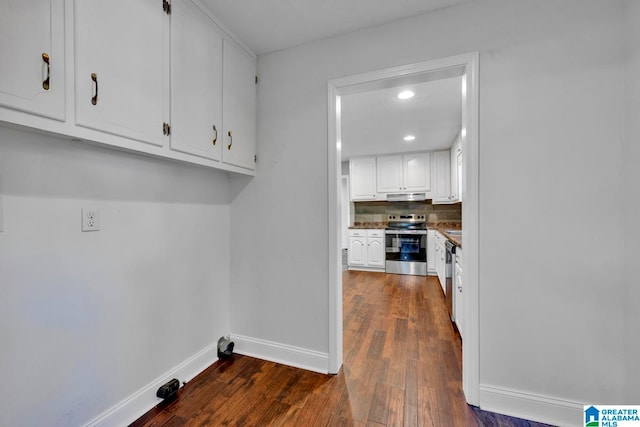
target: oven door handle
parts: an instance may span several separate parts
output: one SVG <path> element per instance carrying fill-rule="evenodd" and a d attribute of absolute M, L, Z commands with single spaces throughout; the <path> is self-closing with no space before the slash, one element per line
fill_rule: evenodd
<path fill-rule="evenodd" d="M 402 235 L 425 235 L 427 234 L 427 230 L 395 230 L 385 229 L 385 234 Z"/>

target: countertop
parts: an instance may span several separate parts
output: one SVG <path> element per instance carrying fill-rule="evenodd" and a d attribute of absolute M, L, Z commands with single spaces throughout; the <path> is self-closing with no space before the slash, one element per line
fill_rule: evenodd
<path fill-rule="evenodd" d="M 457 247 L 462 248 L 462 236 L 456 235 L 452 235 L 446 232 L 445 230 L 460 230 L 459 225 L 456 229 L 456 227 L 443 227 L 439 226 L 437 227 L 431 227 L 429 228 L 434 229 L 440 232 L 443 236 L 449 240 Z"/>

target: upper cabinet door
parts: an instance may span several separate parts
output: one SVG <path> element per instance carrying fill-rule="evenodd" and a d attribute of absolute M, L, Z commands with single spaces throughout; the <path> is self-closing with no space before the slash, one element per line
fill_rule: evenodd
<path fill-rule="evenodd" d="M 376 157 L 363 157 L 361 158 L 352 158 L 349 163 L 350 167 L 350 195 L 352 201 L 363 200 L 376 200 Z"/>
<path fill-rule="evenodd" d="M 223 50 L 223 120 L 224 124 L 222 138 L 224 142 L 222 149 L 222 161 L 227 164 L 233 165 L 252 170 L 255 170 L 256 140 L 256 60 L 240 46 L 230 39 L 224 39 Z"/>
<path fill-rule="evenodd" d="M 171 27 L 171 149 L 219 161 L 223 144 L 222 103 L 222 61 L 223 39 L 212 20 L 189 0 L 172 1 Z"/>
<path fill-rule="evenodd" d="M 451 197 L 450 182 L 451 178 L 450 171 L 450 152 L 448 151 L 443 151 L 433 152 L 434 181 L 435 180 L 433 199 L 433 203 L 451 203 L 452 198 Z"/>
<path fill-rule="evenodd" d="M 402 155 L 392 155 L 388 156 L 377 156 L 377 192 L 382 193 L 389 193 L 400 192 L 404 190 L 403 165 L 403 159 Z"/>
<path fill-rule="evenodd" d="M 404 166 L 404 190 L 408 192 L 427 192 L 431 191 L 431 173 L 430 169 L 431 161 L 431 153 L 424 153 L 406 154 L 403 156 Z"/>
<path fill-rule="evenodd" d="M 160 2 L 156 0 L 109 0 L 76 0 L 74 4 L 75 10 L 75 71 L 76 123 L 82 126 L 160 146 L 164 143 L 163 132 L 169 87 L 167 43 L 169 17 L 164 13 Z"/>
<path fill-rule="evenodd" d="M 64 51 L 64 0 L 1 0 L 0 5 L 0 105 L 59 120 L 65 120 Z"/>

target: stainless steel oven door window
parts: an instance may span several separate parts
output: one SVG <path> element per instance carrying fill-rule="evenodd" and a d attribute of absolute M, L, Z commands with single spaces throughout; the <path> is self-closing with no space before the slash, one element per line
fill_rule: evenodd
<path fill-rule="evenodd" d="M 394 230 L 386 229 L 385 246 L 386 255 L 385 264 L 385 272 L 393 274 L 404 274 L 426 276 L 427 272 L 426 251 L 427 237 L 426 230 Z"/>

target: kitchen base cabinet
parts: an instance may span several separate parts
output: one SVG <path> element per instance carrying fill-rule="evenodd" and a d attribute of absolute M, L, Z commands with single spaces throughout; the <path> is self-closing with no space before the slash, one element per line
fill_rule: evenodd
<path fill-rule="evenodd" d="M 465 320 L 464 303 L 465 295 L 463 285 L 462 255 L 462 250 L 459 246 L 456 250 L 456 255 L 455 264 L 453 268 L 454 282 L 454 294 L 455 316 L 455 323 L 462 338 L 464 338 L 465 330 Z"/>
<path fill-rule="evenodd" d="M 436 255 L 435 234 L 435 230 L 427 230 L 427 275 L 437 275 L 436 268 Z"/>
<path fill-rule="evenodd" d="M 436 231 L 435 234 L 435 267 L 436 271 L 442 290 L 446 295 L 446 253 L 445 242 L 446 238 L 440 233 Z"/>
<path fill-rule="evenodd" d="M 349 235 L 348 258 L 348 266 L 350 270 L 379 271 L 384 271 L 385 267 L 385 254 L 384 229 L 349 229 Z"/>

